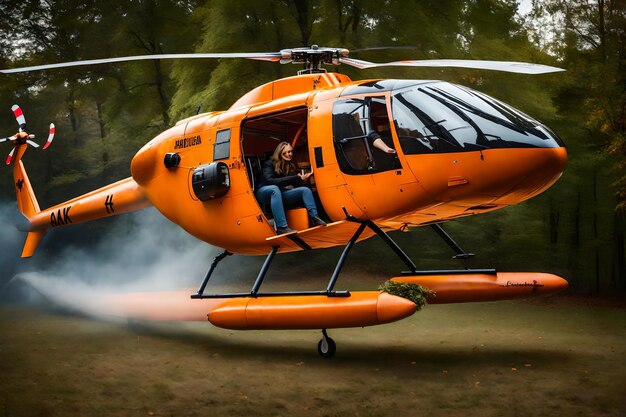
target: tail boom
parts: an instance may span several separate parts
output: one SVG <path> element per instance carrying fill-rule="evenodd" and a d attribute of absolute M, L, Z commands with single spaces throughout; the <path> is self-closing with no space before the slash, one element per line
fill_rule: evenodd
<path fill-rule="evenodd" d="M 29 218 L 31 227 L 29 231 L 34 231 L 76 224 L 142 209 L 151 205 L 142 188 L 130 177 L 44 210 Z"/>

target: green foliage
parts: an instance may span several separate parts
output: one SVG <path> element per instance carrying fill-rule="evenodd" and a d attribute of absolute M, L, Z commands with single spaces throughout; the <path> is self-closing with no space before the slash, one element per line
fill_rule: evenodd
<path fill-rule="evenodd" d="M 535 4 L 532 17 L 534 21 L 541 19 L 549 19 L 559 23 L 543 34 L 544 48 L 553 51 L 568 70 L 565 81 L 556 88 L 555 102 L 560 112 L 570 118 L 577 118 L 582 121 L 581 126 L 587 129 L 593 143 L 598 147 L 603 147 L 601 152 L 618 157 L 615 167 L 621 177 L 616 182 L 618 199 L 617 210 L 624 211 L 626 206 L 626 149 L 624 137 L 626 137 L 626 47 L 626 3 L 622 0 L 599 0 L 595 1 L 581 0 L 568 1 L 560 0 L 551 0 Z M 539 35 L 544 28 L 534 28 L 535 35 Z"/>
<path fill-rule="evenodd" d="M 417 307 L 417 310 L 421 310 L 427 303 L 427 297 L 433 297 L 437 295 L 428 289 L 417 284 L 397 282 L 395 281 L 389 280 L 379 286 L 379 290 L 394 295 L 407 299 L 415 303 Z"/>

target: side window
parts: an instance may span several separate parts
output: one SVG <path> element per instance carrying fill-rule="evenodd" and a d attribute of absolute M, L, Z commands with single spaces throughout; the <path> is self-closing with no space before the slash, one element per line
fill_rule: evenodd
<path fill-rule="evenodd" d="M 216 140 L 214 146 L 214 155 L 213 159 L 216 160 L 227 159 L 230 155 L 229 151 L 230 145 L 230 129 L 224 129 L 226 130 L 221 130 L 217 132 L 216 136 Z"/>
<path fill-rule="evenodd" d="M 400 169 L 401 165 L 396 155 L 385 153 L 373 145 L 374 141 L 379 137 L 387 146 L 394 148 L 386 102 L 384 97 L 366 97 L 364 98 L 353 98 L 336 102 L 333 108 L 333 133 L 335 149 L 340 169 L 347 174 L 370 174 L 395 169 Z"/>

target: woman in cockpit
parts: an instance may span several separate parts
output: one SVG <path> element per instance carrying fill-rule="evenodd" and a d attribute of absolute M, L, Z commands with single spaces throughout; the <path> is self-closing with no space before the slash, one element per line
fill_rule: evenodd
<path fill-rule="evenodd" d="M 264 162 L 262 180 L 255 193 L 259 202 L 263 205 L 269 202 L 275 221 L 278 235 L 295 231 L 287 225 L 285 210 L 285 204 L 291 206 L 304 205 L 308 212 L 311 223 L 315 226 L 322 226 L 327 224 L 319 216 L 314 198 L 311 189 L 302 185 L 306 181 L 312 176 L 313 172 L 306 173 L 302 171 L 298 173 L 292 161 L 293 155 L 293 150 L 289 142 L 280 142 L 276 148 L 271 158 Z"/>

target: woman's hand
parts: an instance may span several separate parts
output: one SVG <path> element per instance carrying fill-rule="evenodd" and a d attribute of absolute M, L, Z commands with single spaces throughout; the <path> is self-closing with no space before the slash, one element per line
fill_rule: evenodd
<path fill-rule="evenodd" d="M 380 138 L 378 138 L 374 140 L 373 145 L 375 147 L 386 153 L 394 154 L 396 153 L 395 149 L 392 148 L 386 145 L 384 141 Z"/>
<path fill-rule="evenodd" d="M 313 174 L 313 172 L 311 172 L 305 173 L 303 169 L 298 175 L 302 181 L 305 181 L 309 179 Z"/>

